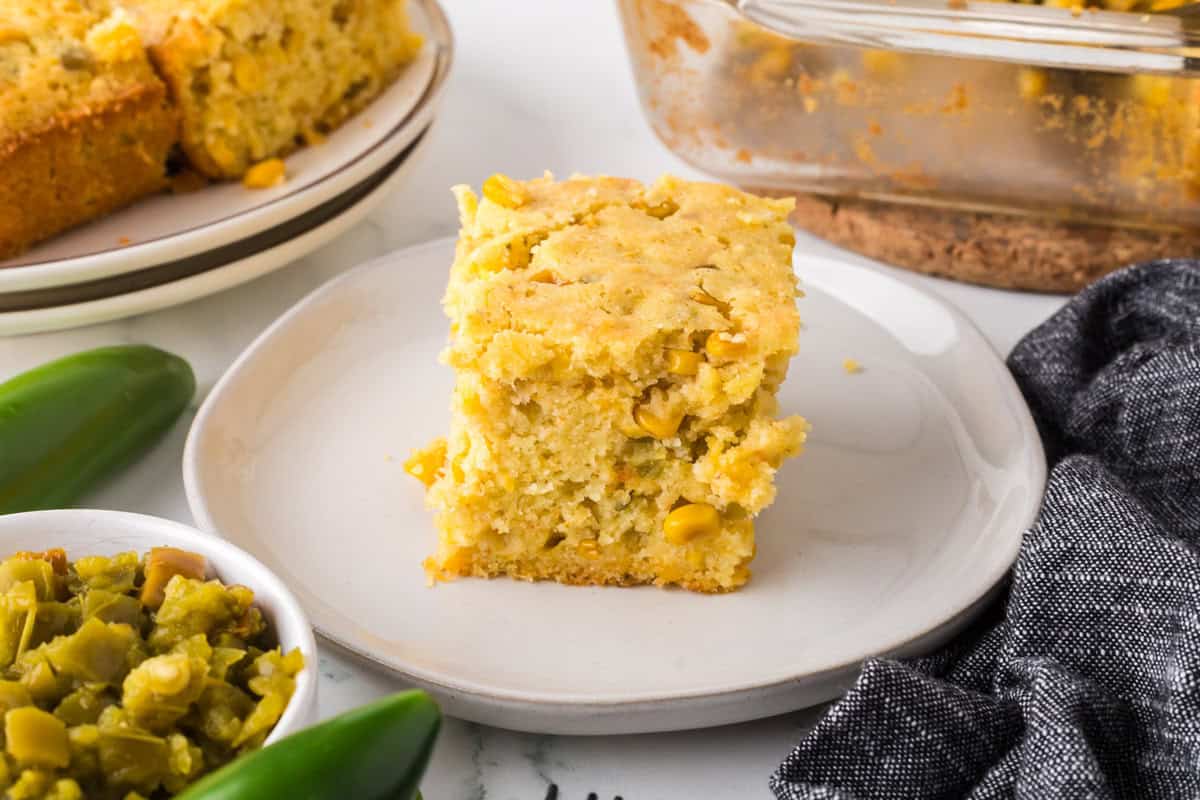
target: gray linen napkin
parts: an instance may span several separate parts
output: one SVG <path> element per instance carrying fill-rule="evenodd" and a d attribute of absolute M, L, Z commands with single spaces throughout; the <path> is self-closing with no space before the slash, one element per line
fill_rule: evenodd
<path fill-rule="evenodd" d="M 1052 469 L 1039 519 L 1026 534 L 1005 597 L 971 631 L 933 657 L 903 662 L 879 659 L 867 663 L 859 680 L 789 755 L 769 783 L 779 800 L 904 798 L 1200 798 L 1200 261 L 1171 260 L 1130 267 L 1091 286 L 1019 343 L 1008 360 L 1038 423 Z"/>

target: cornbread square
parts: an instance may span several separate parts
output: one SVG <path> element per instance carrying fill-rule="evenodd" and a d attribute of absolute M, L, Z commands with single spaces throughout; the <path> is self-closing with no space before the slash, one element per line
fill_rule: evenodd
<path fill-rule="evenodd" d="M 409 28 L 405 0 L 129 0 L 140 21 L 153 58 L 182 113 L 182 146 L 194 168 L 213 178 L 238 178 L 257 162 L 289 152 L 301 144 L 317 140 L 376 97 L 418 52 L 422 39 Z"/>
<path fill-rule="evenodd" d="M 462 229 L 444 301 L 452 336 L 443 358 L 456 372 L 449 436 L 413 456 L 406 468 L 428 484 L 427 501 L 437 513 L 440 542 L 425 567 L 433 579 L 498 575 L 581 584 L 675 584 L 704 593 L 731 590 L 747 582 L 755 550 L 753 518 L 774 499 L 773 475 L 784 459 L 799 452 L 808 426 L 800 417 L 777 418 L 775 396 L 798 345 L 797 287 L 790 259 L 795 237 L 787 221 L 792 201 L 758 198 L 721 185 L 663 178 L 652 186 L 610 177 L 576 177 L 557 183 L 549 176 L 524 183 L 495 175 L 484 184 L 482 201 L 468 188 L 456 187 Z"/>
<path fill-rule="evenodd" d="M 52 0 L 0 0 L 0 259 L 15 255 L 35 242 L 102 215 L 157 190 L 165 184 L 167 154 L 176 141 L 178 123 L 163 83 L 155 76 L 135 26 L 127 16 L 102 1 Z"/>

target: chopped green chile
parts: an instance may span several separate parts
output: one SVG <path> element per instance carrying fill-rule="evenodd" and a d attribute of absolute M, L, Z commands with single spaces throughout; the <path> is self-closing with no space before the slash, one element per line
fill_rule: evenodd
<path fill-rule="evenodd" d="M 215 580 L 206 582 L 177 575 L 167 582 L 164 599 L 156 614 L 156 623 L 147 640 L 158 650 L 168 650 L 180 642 L 199 633 L 209 634 L 216 630 L 244 634 L 243 627 L 246 618 L 255 616 L 250 611 L 254 593 L 244 587 L 237 586 L 227 587 Z M 263 625 L 251 633 L 261 633 Z"/>
<path fill-rule="evenodd" d="M 6 593 L 19 584 L 26 582 L 32 583 L 37 600 L 52 600 L 57 598 L 60 579 L 55 573 L 51 563 L 42 559 L 12 558 L 0 563 L 0 592 Z"/>
<path fill-rule="evenodd" d="M 12 800 L 157 800 L 175 795 L 207 773 L 262 745 L 289 703 L 304 660 L 299 651 L 282 654 L 249 589 L 207 579 L 204 557 L 172 548 L 154 548 L 144 562 L 136 553 L 85 557 L 70 564 L 62 550 L 17 554 L 0 562 L 0 770 L 0 796 Z"/>
<path fill-rule="evenodd" d="M 131 626 L 117 623 L 105 623 L 93 618 L 85 621 L 76 632 L 70 635 L 56 637 L 43 646 L 47 657 L 56 674 L 83 682 L 118 683 L 130 669 L 129 659 L 140 660 L 141 642 L 137 633 Z"/>
<path fill-rule="evenodd" d="M 33 705 L 33 699 L 27 688 L 19 682 L 8 680 L 0 680 L 0 715 L 12 708 Z"/>
<path fill-rule="evenodd" d="M 123 623 L 131 626 L 140 631 L 146 626 L 148 618 L 144 608 L 137 598 L 101 589 L 90 589 L 81 595 L 80 608 L 79 612 L 84 620 L 94 617 L 105 623 Z"/>
<path fill-rule="evenodd" d="M 5 752 L 14 758 L 18 765 L 25 767 L 67 767 L 70 761 L 69 740 L 65 724 L 51 714 L 34 706 L 25 706 L 7 711 L 5 715 Z"/>
<path fill-rule="evenodd" d="M 136 553 L 124 553 L 110 558 L 97 556 L 86 557 L 79 560 L 72 565 L 74 573 L 78 580 L 88 587 L 119 593 L 131 592 L 137 582 L 140 569 L 140 562 Z"/>
<path fill-rule="evenodd" d="M 103 684 L 84 684 L 61 700 L 54 710 L 54 714 L 70 726 L 95 724 L 104 710 L 118 702 L 119 696 Z"/>

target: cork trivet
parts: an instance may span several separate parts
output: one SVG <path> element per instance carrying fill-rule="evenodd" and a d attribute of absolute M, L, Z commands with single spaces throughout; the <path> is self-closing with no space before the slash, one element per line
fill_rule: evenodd
<path fill-rule="evenodd" d="M 995 287 L 1050 292 L 1074 292 L 1105 274 L 1127 265 L 1159 258 L 1200 256 L 1200 232 L 1172 233 L 1057 222 L 1022 217 L 906 206 L 856 199 L 836 199 L 799 194 L 793 220 L 799 227 L 865 256 L 922 273 Z"/>

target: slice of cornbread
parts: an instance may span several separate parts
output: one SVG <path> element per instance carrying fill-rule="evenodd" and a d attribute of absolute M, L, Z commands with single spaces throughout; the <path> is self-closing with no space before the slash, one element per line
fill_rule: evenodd
<path fill-rule="evenodd" d="M 177 137 L 177 118 L 167 102 L 166 88 L 153 72 L 132 21 L 101 0 L 0 0 L 0 258 L 14 255 L 32 243 L 127 204 L 164 186 L 167 156 Z"/>
<path fill-rule="evenodd" d="M 418 51 L 422 39 L 409 28 L 404 0 L 127 0 L 140 20 L 153 57 L 183 114 L 182 145 L 193 166 L 212 178 L 237 178 L 258 161 L 286 153 L 332 129 L 379 94 Z"/>
<path fill-rule="evenodd" d="M 407 462 L 409 471 L 426 482 L 441 533 L 436 553 L 425 564 L 432 578 L 503 575 L 584 584 L 675 584 L 706 593 L 733 589 L 745 583 L 755 551 L 753 517 L 774 500 L 773 475 L 784 459 L 799 452 L 808 426 L 801 417 L 777 418 L 775 395 L 798 343 L 797 285 L 790 261 L 794 237 L 786 220 L 793 202 L 757 198 L 725 186 L 663 178 L 652 186 L 610 177 L 545 178 L 521 183 L 495 175 L 484 184 L 482 201 L 466 187 L 457 187 L 462 228 L 444 304 L 451 321 L 451 341 L 443 357 L 456 372 L 450 434 Z"/>

